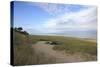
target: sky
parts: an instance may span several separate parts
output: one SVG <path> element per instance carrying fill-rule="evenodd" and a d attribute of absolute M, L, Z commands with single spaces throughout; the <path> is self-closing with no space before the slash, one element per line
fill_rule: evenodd
<path fill-rule="evenodd" d="M 14 21 L 14 27 L 21 27 L 25 30 L 29 32 L 29 33 L 35 35 L 33 34 L 40 35 L 61 35 L 65 36 L 80 37 L 96 37 L 97 35 L 97 7 L 95 6 L 84 5 L 72 4 L 63 4 L 49 3 L 33 2 L 16 1 L 14 3 L 14 15 L 13 13 Z"/>

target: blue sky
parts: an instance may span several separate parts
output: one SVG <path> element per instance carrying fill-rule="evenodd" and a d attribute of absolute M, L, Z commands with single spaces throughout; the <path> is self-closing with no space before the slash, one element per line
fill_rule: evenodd
<path fill-rule="evenodd" d="M 42 21 L 44 22 L 46 19 L 46 18 L 50 18 L 51 16 L 47 14 L 49 13 L 45 12 L 38 7 L 35 6 L 27 3 L 25 2 L 14 2 L 14 25 L 18 27 L 21 26 L 26 28 L 29 24 L 29 28 L 31 26 L 33 26 L 33 29 L 35 25 L 36 27 L 38 24 L 42 24 L 41 20 Z"/>
<path fill-rule="evenodd" d="M 97 27 L 97 10 L 96 6 L 79 5 L 67 4 L 62 4 L 46 3 L 31 2 L 15 1 L 14 4 L 14 27 L 23 27 L 23 29 L 27 31 L 31 34 L 55 34 L 53 33 L 58 34 L 62 34 L 60 35 L 66 34 L 66 35 L 73 32 L 74 31 L 79 31 L 84 32 L 88 31 L 87 34 L 90 31 L 96 31 Z M 67 33 L 68 32 L 70 33 Z"/>

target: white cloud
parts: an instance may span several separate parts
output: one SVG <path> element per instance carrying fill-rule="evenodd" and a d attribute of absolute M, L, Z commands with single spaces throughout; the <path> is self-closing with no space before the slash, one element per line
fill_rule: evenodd
<path fill-rule="evenodd" d="M 93 6 L 89 6 L 75 5 L 70 4 L 66 5 L 61 6 L 63 5 L 62 4 L 60 5 L 61 4 L 46 3 L 34 3 L 34 6 L 36 6 L 42 9 L 50 14 L 50 15 L 55 16 L 55 18 L 51 18 L 45 22 L 44 22 L 43 26 L 39 27 L 41 28 L 40 30 L 44 32 L 50 32 L 50 33 L 64 30 L 66 31 L 70 30 L 74 31 L 72 30 L 96 30 L 97 28 L 97 7 Z M 75 10 L 79 10 L 77 11 L 75 11 Z M 73 12 L 73 8 L 74 10 Z M 33 6 L 33 3 L 32 4 Z"/>
<path fill-rule="evenodd" d="M 55 19 L 50 19 L 46 22 L 44 23 L 44 27 L 48 29 L 48 31 L 53 32 L 53 31 L 66 30 L 70 30 L 68 29 L 73 30 L 93 30 L 97 28 L 97 8 L 92 6 L 93 7 L 86 8 L 88 9 L 81 10 L 78 12 L 69 13 L 65 12 L 67 13 L 59 17 L 53 18 Z"/>
<path fill-rule="evenodd" d="M 78 11 L 81 9 L 89 8 L 87 6 L 77 5 L 67 4 L 63 4 L 49 3 L 34 3 L 34 6 L 36 6 L 42 9 L 47 12 L 51 15 L 53 16 L 57 16 L 61 14 L 64 14 L 65 12 L 70 13 L 74 11 L 72 10 L 75 10 L 76 7 L 76 12 L 78 8 L 79 10 Z"/>
<path fill-rule="evenodd" d="M 58 6 L 57 4 L 45 3 L 35 3 L 35 6 L 37 6 L 47 12 L 51 15 L 56 15 L 62 11 Z"/>

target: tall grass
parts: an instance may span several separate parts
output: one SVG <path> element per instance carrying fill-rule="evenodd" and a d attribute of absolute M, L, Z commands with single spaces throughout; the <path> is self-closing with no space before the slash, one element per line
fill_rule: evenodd
<path fill-rule="evenodd" d="M 78 52 L 87 53 L 93 55 L 97 55 L 97 44 L 94 42 L 90 42 L 76 39 L 67 39 L 63 40 L 60 40 L 64 43 L 61 45 L 57 45 L 53 48 L 59 50 L 66 50 L 64 51 L 69 52 L 73 53 Z"/>
<path fill-rule="evenodd" d="M 97 55 L 97 43 L 96 42 L 90 42 L 90 41 L 83 40 L 78 38 L 73 38 L 73 37 L 63 37 L 63 36 L 35 36 L 35 38 L 37 38 L 38 41 L 39 39 L 43 39 L 43 40 L 49 40 L 49 41 L 58 41 L 58 42 L 62 42 L 62 44 L 61 45 L 55 45 L 53 49 L 55 49 L 55 50 L 65 50 L 66 52 L 69 52 L 69 51 L 71 52 L 74 53 L 74 52 L 82 52 L 82 53 L 87 53 L 92 55 Z M 34 36 L 33 36 L 34 37 Z"/>
<path fill-rule="evenodd" d="M 67 53 L 71 54 L 75 54 L 79 53 L 83 55 L 86 59 L 87 61 L 90 60 L 96 60 L 97 58 L 97 43 L 96 42 L 92 42 L 88 41 L 78 38 L 69 37 L 57 36 L 36 36 L 38 39 L 42 39 L 51 41 L 55 41 L 62 42 L 62 44 L 60 45 L 56 45 L 52 48 L 55 50 L 57 50 L 61 51 L 62 50 L 66 52 Z"/>
<path fill-rule="evenodd" d="M 43 53 L 35 53 L 34 48 L 33 50 L 32 45 L 34 45 L 36 43 L 41 40 L 45 40 L 48 41 L 46 40 L 54 41 L 58 41 L 63 43 L 60 45 L 56 45 L 52 48 L 55 50 L 63 50 L 67 53 L 73 54 L 79 52 L 84 56 L 86 57 L 86 60 L 92 60 L 96 59 L 97 53 L 97 44 L 94 42 L 90 42 L 81 40 L 77 38 L 66 37 L 60 36 L 43 36 L 29 35 L 25 35 L 14 31 L 14 37 L 13 35 L 14 39 L 13 37 L 14 41 L 13 39 L 14 44 L 13 42 L 14 56 L 14 65 L 26 65 L 41 64 L 56 63 L 55 58 L 53 57 L 48 57 Z"/>
<path fill-rule="evenodd" d="M 40 64 L 54 63 L 55 61 L 53 57 L 52 58 L 48 57 L 46 57 L 46 55 L 42 53 L 38 53 L 37 55 L 32 47 L 32 45 L 36 43 L 37 42 L 37 38 L 36 40 L 35 38 L 30 36 L 31 35 L 24 35 L 20 33 L 14 31 L 14 37 L 13 35 L 14 39 L 13 41 L 14 41 L 13 45 L 14 53 L 14 64 L 12 64 L 16 66 L 23 65 L 27 65 Z"/>
<path fill-rule="evenodd" d="M 37 36 L 38 39 L 42 39 L 51 41 L 55 41 L 62 42 L 62 44 L 60 45 L 55 45 L 54 49 L 62 50 L 66 50 L 66 52 L 70 50 L 72 52 L 81 52 L 88 53 L 92 55 L 97 55 L 97 43 L 96 42 L 92 42 L 80 39 L 80 38 L 67 37 L 59 36 Z"/>

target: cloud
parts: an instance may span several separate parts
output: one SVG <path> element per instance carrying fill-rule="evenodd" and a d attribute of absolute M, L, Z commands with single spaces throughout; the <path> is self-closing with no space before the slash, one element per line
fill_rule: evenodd
<path fill-rule="evenodd" d="M 46 32 L 56 32 L 64 30 L 66 31 L 69 30 L 71 31 L 76 30 L 96 30 L 97 28 L 97 7 L 93 6 L 78 5 L 68 4 L 63 4 L 47 3 L 35 3 L 33 4 L 32 2 L 32 5 L 36 6 L 41 9 L 48 13 L 49 14 L 55 17 L 49 19 L 45 22 L 43 23 L 41 27 L 41 31 L 45 32 L 44 30 L 48 30 Z"/>
<path fill-rule="evenodd" d="M 80 12 L 75 12 L 69 13 L 65 12 L 67 13 L 63 15 L 52 19 L 50 19 L 44 23 L 44 27 L 48 29 L 50 33 L 51 32 L 65 30 L 92 30 L 93 28 L 93 30 L 97 28 L 97 8 L 92 6 L 91 8 L 89 5 L 89 7 L 83 10 L 78 11 Z"/>
<path fill-rule="evenodd" d="M 57 16 L 61 14 L 63 14 L 67 12 L 68 13 L 80 11 L 82 9 L 89 8 L 87 6 L 77 5 L 67 4 L 63 4 L 49 3 L 34 3 L 34 6 L 36 6 L 42 9 L 47 12 L 51 15 L 53 16 Z"/>
<path fill-rule="evenodd" d="M 45 3 L 35 3 L 35 7 L 36 6 L 42 9 L 47 12 L 51 15 L 56 15 L 61 12 L 61 10 L 58 6 L 57 4 Z"/>

